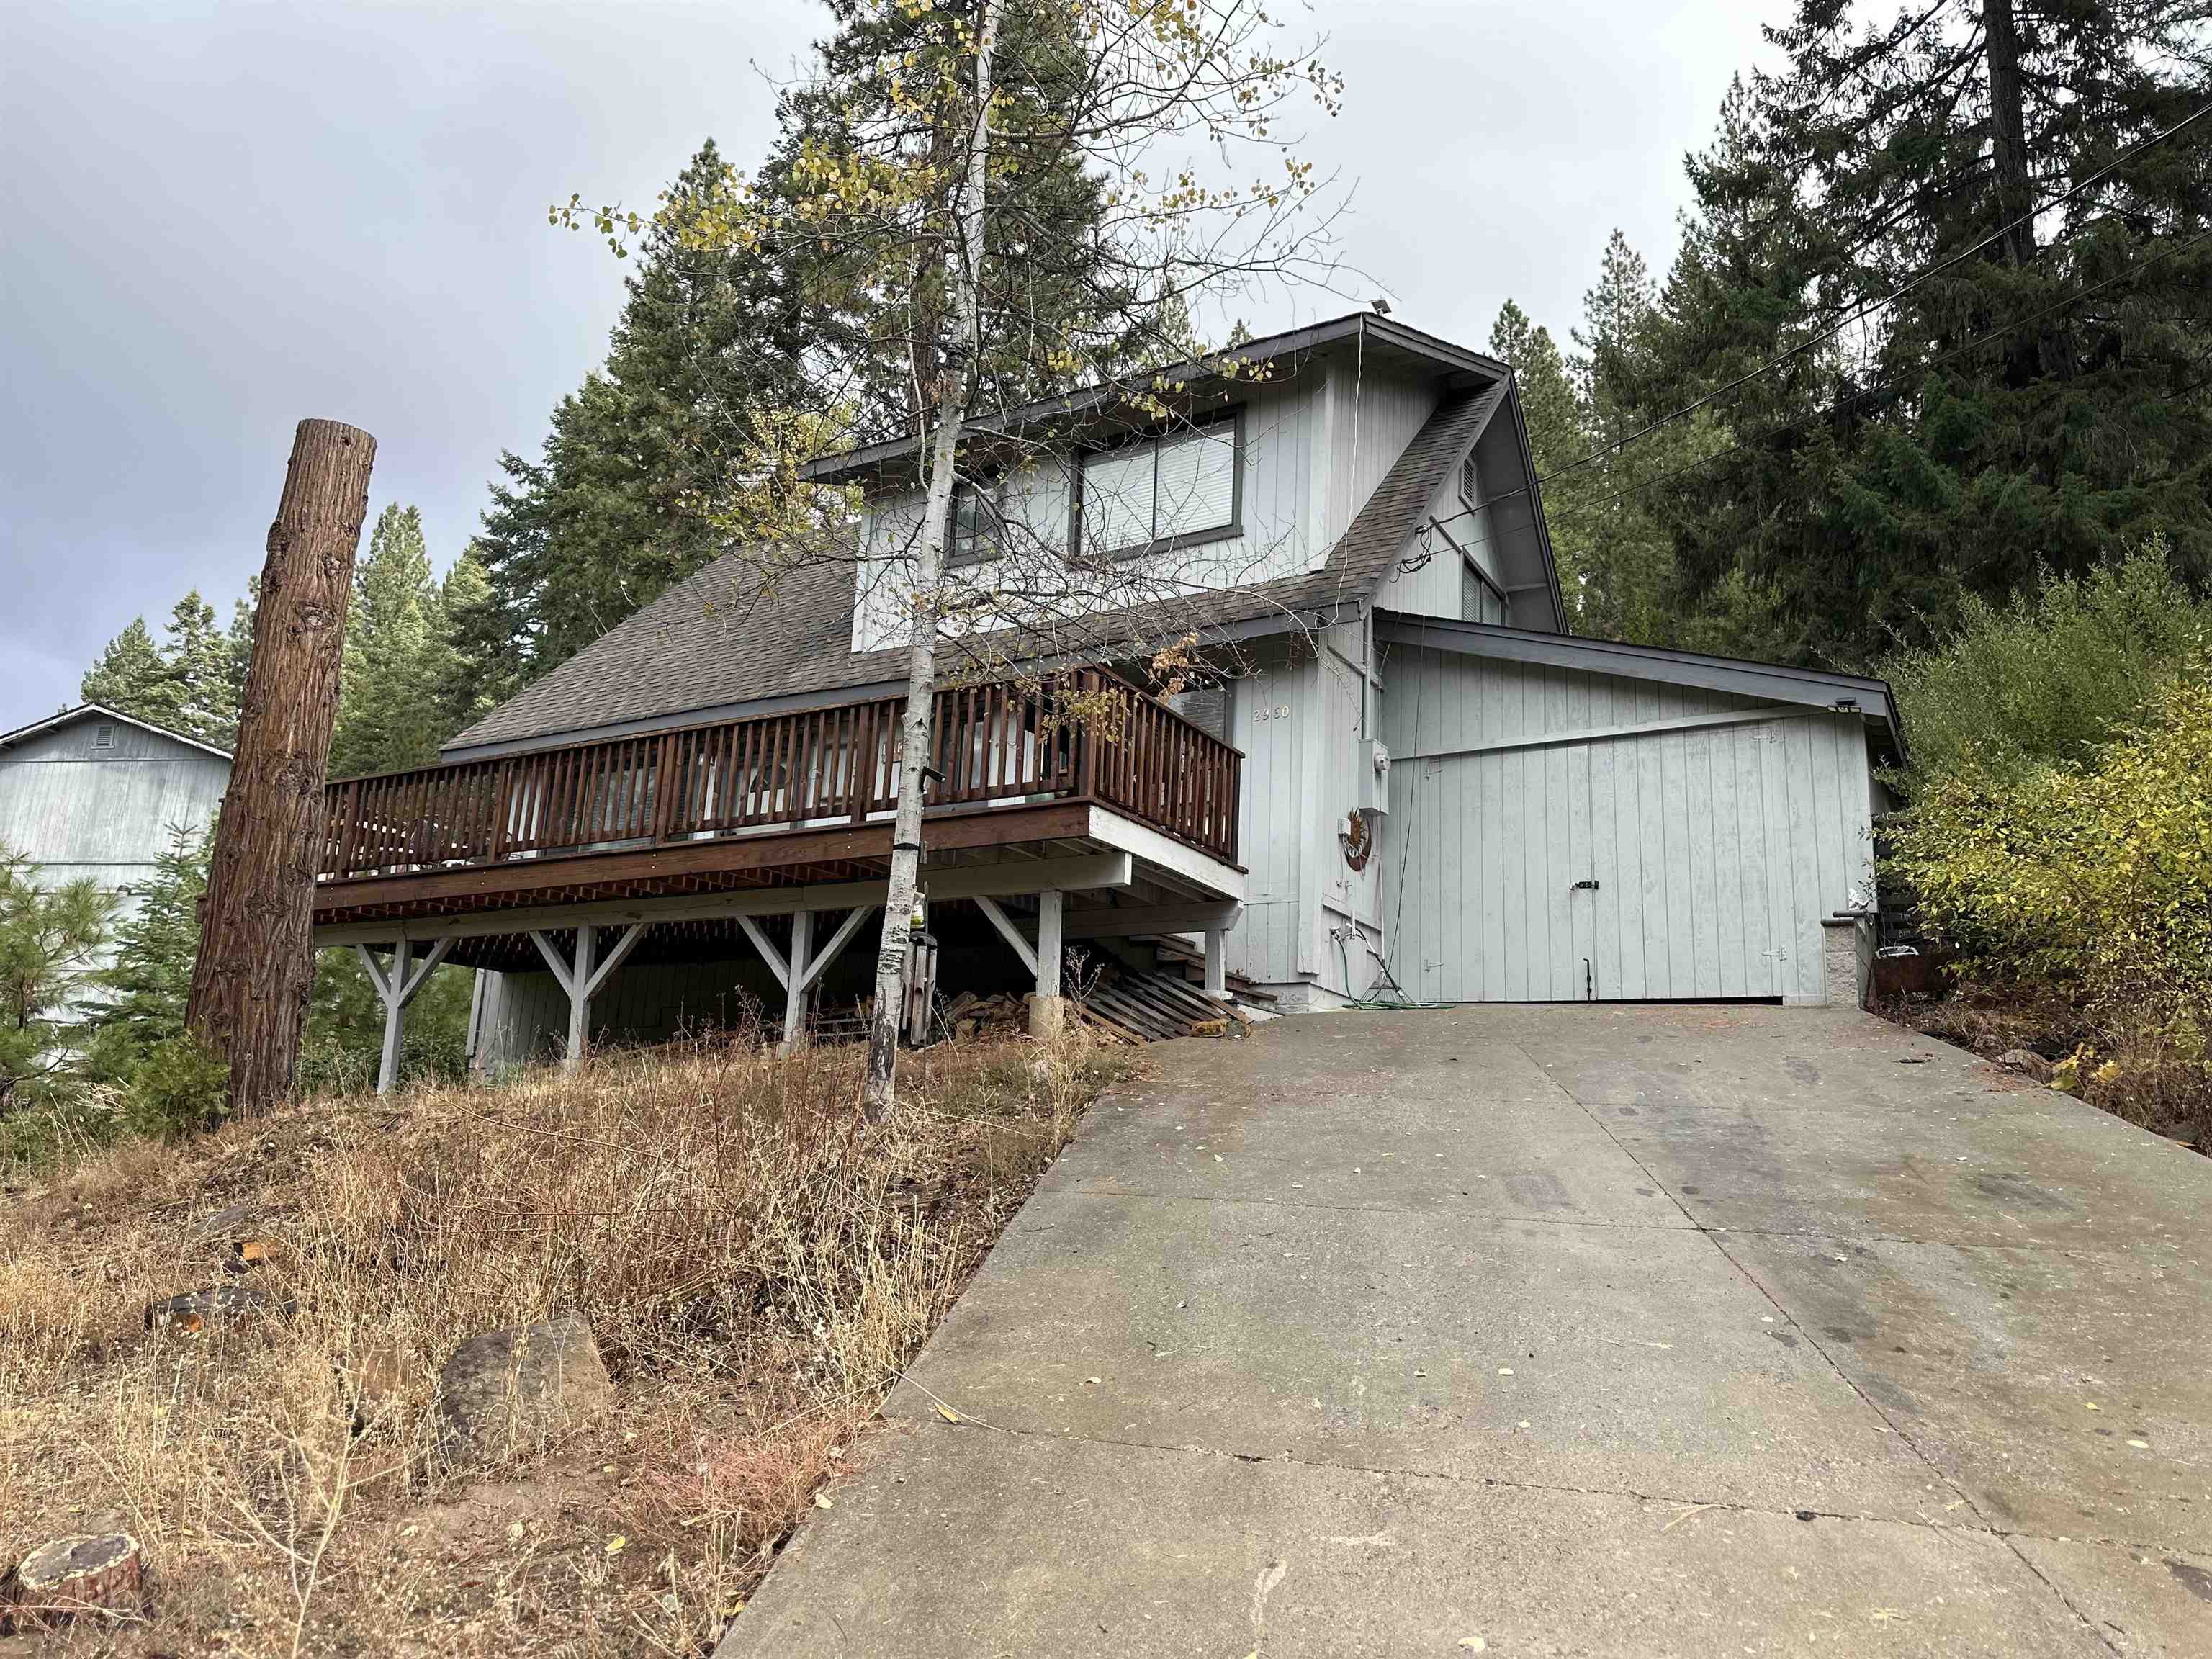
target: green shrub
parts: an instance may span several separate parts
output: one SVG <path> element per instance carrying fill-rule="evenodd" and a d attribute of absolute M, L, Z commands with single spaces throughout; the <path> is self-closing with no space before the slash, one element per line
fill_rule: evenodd
<path fill-rule="evenodd" d="M 120 1126 L 132 1133 L 156 1139 L 174 1139 L 214 1127 L 228 1110 L 228 1066 L 193 1034 L 185 1030 L 161 1042 L 144 1055 L 130 1077 L 123 1095 Z"/>
<path fill-rule="evenodd" d="M 81 1060 L 82 1007 L 91 959 L 106 937 L 116 901 L 87 877 L 49 889 L 28 857 L 0 844 L 0 1117 L 64 1103 L 82 1082 Z"/>
<path fill-rule="evenodd" d="M 2139 722 L 2118 732 L 2085 763 L 2069 759 L 1990 770 L 1968 763 L 1929 782 L 1891 829 L 1890 866 L 1916 893 L 1923 927 L 1960 948 L 1965 974 L 1981 981 L 2062 988 L 2105 1037 L 2103 1051 L 2077 1054 L 2070 1074 L 2086 1094 L 2121 1088 L 2124 1071 L 2159 1074 L 2158 1098 L 2189 1093 L 2188 1075 L 2212 1091 L 2212 665 L 2199 658 L 2153 695 Z"/>
<path fill-rule="evenodd" d="M 1942 647 L 1900 653 L 1882 665 L 1897 698 L 1911 756 L 1900 783 L 1909 795 L 1962 776 L 2021 780 L 2046 762 L 2089 763 L 2112 734 L 2141 718 L 2160 684 L 2212 637 L 2212 603 L 2193 597 L 2170 567 L 2163 538 L 2154 535 L 2120 561 L 2083 577 L 2054 576 L 2003 605 L 1970 599 L 1960 631 Z"/>

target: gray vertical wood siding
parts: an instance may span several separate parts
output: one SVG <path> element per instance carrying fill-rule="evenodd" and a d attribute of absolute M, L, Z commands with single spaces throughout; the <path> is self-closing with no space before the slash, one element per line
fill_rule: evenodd
<path fill-rule="evenodd" d="M 613 975 L 592 1004 L 592 1026 L 595 1037 L 612 1036 L 628 1043 L 671 1041 L 691 1032 L 736 1024 L 749 1007 L 780 1020 L 782 994 L 764 966 L 756 960 L 733 958 L 719 962 L 627 965 Z M 557 1058 L 568 1029 L 568 1000 L 549 973 L 484 973 L 476 1051 L 477 1066 L 489 1072 Z"/>
<path fill-rule="evenodd" d="M 1262 659 L 1257 672 L 1231 683 L 1230 741 L 1244 751 L 1239 854 L 1248 871 L 1244 911 L 1226 939 L 1230 969 L 1265 984 L 1296 981 L 1300 970 L 1302 933 L 1312 908 L 1308 895 L 1304 776 L 1313 725 L 1315 665 L 1310 654 L 1296 660 L 1279 648 Z"/>
<path fill-rule="evenodd" d="M 92 714 L 24 739 L 18 746 L 0 752 L 0 843 L 27 854 L 40 866 L 41 884 L 51 886 L 88 877 L 104 890 L 123 893 L 117 921 L 135 912 L 139 902 L 132 891 L 156 876 L 156 860 L 169 843 L 172 824 L 203 831 L 221 804 L 231 766 L 226 758 L 142 728 L 114 721 L 112 746 L 94 750 L 91 739 L 99 718 Z"/>
<path fill-rule="evenodd" d="M 1824 994 L 1820 919 L 1871 894 L 1870 785 L 1863 738 L 1856 718 L 1805 708 L 1752 721 L 1428 759 L 1410 758 L 1423 752 L 1756 708 L 1744 697 L 1571 671 L 1400 649 L 1389 662 L 1385 737 L 1399 762 L 1380 859 L 1392 964 L 1407 991 L 1436 1001 L 1767 997 L 1818 1001 Z"/>

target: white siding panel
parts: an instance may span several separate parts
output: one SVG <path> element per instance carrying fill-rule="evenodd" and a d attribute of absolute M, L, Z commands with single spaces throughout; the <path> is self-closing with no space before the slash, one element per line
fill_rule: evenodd
<path fill-rule="evenodd" d="M 1469 754 L 1443 753 L 1516 738 L 1581 732 L 1737 710 L 1748 705 L 1728 695 L 1409 649 L 1387 663 L 1382 734 L 1406 764 L 1379 857 L 1383 893 L 1401 921 L 1391 940 L 1391 958 L 1407 989 L 1441 1001 L 1607 999 L 1821 998 L 1821 921 L 1871 881 L 1865 745 L 1856 718 L 1810 711 L 1749 722 Z"/>

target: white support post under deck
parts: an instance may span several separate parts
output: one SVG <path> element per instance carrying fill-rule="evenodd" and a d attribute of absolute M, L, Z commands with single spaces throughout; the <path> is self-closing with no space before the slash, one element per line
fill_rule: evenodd
<path fill-rule="evenodd" d="M 1064 892 L 1050 889 L 1038 894 L 1038 933 L 1034 963 L 1036 996 L 1056 999 L 1060 996 L 1063 948 Z"/>
<path fill-rule="evenodd" d="M 629 925 L 603 961 L 596 959 L 598 927 L 588 924 L 575 927 L 573 960 L 564 960 L 545 932 L 533 929 L 529 936 L 569 1000 L 569 1016 L 562 1065 L 563 1071 L 574 1071 L 589 1048 L 591 1000 L 633 952 L 649 924 L 642 921 Z"/>
<path fill-rule="evenodd" d="M 1058 1035 L 1064 1023 L 1064 1009 L 1060 1000 L 1065 915 L 1065 892 L 1054 889 L 1038 892 L 1037 937 L 1034 946 L 994 897 L 976 894 L 974 902 L 1032 974 L 1035 993 L 1029 999 L 1030 1035 L 1043 1040 Z"/>
<path fill-rule="evenodd" d="M 396 1083 L 402 1044 L 405 1007 L 451 949 L 451 939 L 436 940 L 427 957 L 410 971 L 411 942 L 404 938 L 395 941 L 389 971 L 383 969 L 366 944 L 356 948 L 384 1009 L 384 1028 L 376 1091 L 380 1094 L 388 1092 Z"/>
<path fill-rule="evenodd" d="M 792 943 L 785 979 L 786 1001 L 781 1051 L 787 1054 L 804 1045 L 806 1040 L 806 1006 L 812 980 L 808 976 L 815 913 L 804 910 L 793 914 Z"/>
<path fill-rule="evenodd" d="M 1225 960 L 1226 931 L 1220 927 L 1208 927 L 1204 932 L 1204 989 L 1206 995 L 1216 1000 L 1228 1000 Z"/>
<path fill-rule="evenodd" d="M 806 1006 L 815 988 L 871 914 L 878 907 L 870 902 L 853 906 L 821 949 L 812 946 L 816 911 L 794 911 L 792 949 L 788 956 L 779 951 L 753 916 L 741 913 L 735 918 L 786 994 L 784 1034 L 779 1049 L 786 1054 L 805 1042 Z"/>

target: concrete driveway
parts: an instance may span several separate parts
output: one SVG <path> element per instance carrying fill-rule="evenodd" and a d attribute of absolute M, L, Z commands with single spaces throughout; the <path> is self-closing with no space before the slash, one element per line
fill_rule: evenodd
<path fill-rule="evenodd" d="M 1097 1107 L 889 1404 L 890 1425 L 785 1556 L 720 1650 L 732 1656 L 1157 1656 L 1698 1654 L 2212 1655 L 2212 1161 L 1868 1016 L 1781 1008 L 1571 1006 L 1316 1016 L 1269 1024 L 1245 1043 L 1181 1042 L 1155 1051 L 1156 1080 Z"/>

